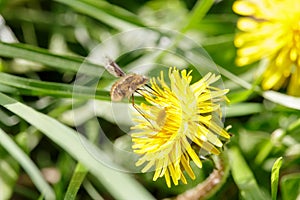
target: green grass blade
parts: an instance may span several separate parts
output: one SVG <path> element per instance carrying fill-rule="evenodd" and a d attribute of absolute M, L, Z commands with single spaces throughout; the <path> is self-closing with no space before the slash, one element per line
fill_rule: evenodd
<path fill-rule="evenodd" d="M 259 188 L 252 172 L 244 159 L 242 155 L 237 147 L 232 147 L 234 148 L 229 149 L 229 159 L 233 178 L 238 187 L 243 198 L 243 199 L 248 200 L 267 200 L 268 198 L 262 194 L 261 190 Z"/>
<path fill-rule="evenodd" d="M 299 133 L 300 131 L 300 119 L 298 119 L 296 120 L 290 124 L 286 130 L 287 135 L 288 134 Z"/>
<path fill-rule="evenodd" d="M 254 92 L 250 90 L 246 90 L 242 89 L 238 91 L 234 91 L 229 88 L 225 86 L 227 88 L 231 91 L 230 92 L 227 96 L 230 100 L 230 103 L 233 104 L 241 103 L 248 100 L 249 96 Z"/>
<path fill-rule="evenodd" d="M 282 177 L 281 182 L 281 187 L 282 199 L 285 200 L 299 200 L 300 196 L 300 173 L 291 173 L 293 174 L 289 174 Z"/>
<path fill-rule="evenodd" d="M 60 83 L 48 82 L 31 79 L 18 77 L 5 73 L 0 73 L 0 85 L 2 84 L 13 88 L 17 88 L 19 93 L 22 94 L 36 96 L 52 96 L 66 98 L 94 99 L 106 100 L 110 100 L 110 96 L 108 91 L 97 90 L 93 88 L 77 85 L 64 84 Z M 15 90 L 10 90 L 15 93 Z M 0 90 L 1 92 L 1 87 Z"/>
<path fill-rule="evenodd" d="M 71 200 L 76 199 L 76 196 L 79 189 L 82 183 L 85 178 L 88 171 L 81 163 L 78 163 L 76 167 L 70 182 L 66 193 L 64 199 L 67 200 Z"/>
<path fill-rule="evenodd" d="M 44 179 L 38 168 L 36 166 L 30 159 L 18 146 L 1 128 L 0 130 L 0 143 L 10 154 L 12 156 L 16 159 L 31 178 L 31 179 L 40 192 L 44 195 L 45 199 L 55 199 L 55 195 L 54 192 L 50 186 Z"/>
<path fill-rule="evenodd" d="M 220 66 L 218 66 L 218 69 L 223 76 L 226 77 L 238 85 L 248 90 L 251 90 L 252 89 L 252 85 L 246 81 L 237 76 L 229 71 Z"/>
<path fill-rule="evenodd" d="M 263 92 L 263 97 L 275 103 L 277 103 L 287 107 L 295 109 L 300 110 L 300 99 L 299 97 L 295 97 L 284 94 L 278 92 L 272 91 L 267 91 Z"/>
<path fill-rule="evenodd" d="M 257 152 L 257 154 L 254 161 L 256 165 L 261 165 L 272 151 L 274 147 L 274 146 L 271 140 L 266 140 L 268 141 L 265 141 Z"/>
<path fill-rule="evenodd" d="M 225 69 L 220 66 L 218 66 L 218 68 L 221 74 L 234 82 L 242 87 L 246 89 L 255 91 L 266 99 L 267 99 L 272 102 L 277 103 L 286 107 L 295 109 L 300 110 L 300 98 L 291 96 L 277 92 L 273 91 L 262 91 L 259 87 L 255 86 L 255 88 L 249 83 L 240 78 L 232 73 Z"/>
<path fill-rule="evenodd" d="M 282 157 L 279 157 L 275 162 L 272 168 L 271 181 L 271 188 L 272 200 L 276 200 L 277 198 L 277 194 L 279 178 L 279 171 L 281 167 L 282 163 Z"/>
<path fill-rule="evenodd" d="M 96 159 L 95 156 L 100 155 L 105 156 L 103 152 L 81 135 L 76 132 L 72 129 L 62 124 L 56 120 L 29 107 L 1 93 L 0 94 L 0 105 L 19 116 L 37 128 L 55 143 L 86 167 L 107 189 L 116 199 L 133 199 L 133 195 L 134 193 L 134 198 L 139 199 L 149 200 L 153 198 L 142 186 L 129 175 L 113 169 L 113 164 L 109 167 L 103 164 Z M 93 155 L 89 154 L 93 151 Z"/>
<path fill-rule="evenodd" d="M 92 76 L 96 76 L 101 73 L 104 69 L 100 66 L 92 63 L 85 62 L 84 58 L 72 56 L 64 56 L 52 53 L 44 49 L 24 44 L 19 43 L 15 44 L 11 44 L 0 42 L 0 56 L 12 58 L 20 58 L 31 61 L 43 64 L 49 67 L 59 70 L 74 72 L 76 73 L 84 62 L 85 70 L 80 72 Z"/>
<path fill-rule="evenodd" d="M 226 107 L 226 117 L 234 117 L 248 115 L 262 112 L 264 110 L 262 104 L 258 103 L 240 103 L 236 104 L 233 104 Z"/>
<path fill-rule="evenodd" d="M 94 18 L 118 30 L 123 31 L 144 26 L 137 16 L 117 6 L 108 3 L 104 1 L 86 0 L 54 0 L 56 1 L 71 7 L 77 11 Z"/>
<path fill-rule="evenodd" d="M 188 21 L 184 27 L 183 27 L 181 31 L 182 33 L 186 32 L 189 28 L 195 24 L 198 24 L 201 20 L 206 14 L 209 10 L 213 4 L 214 2 L 214 0 L 206 0 L 204 1 L 197 1 L 197 2 L 187 19 Z"/>
<path fill-rule="evenodd" d="M 10 154 L 2 148 L 1 142 L 0 145 L 0 193 L 0 199 L 10 199 L 12 195 L 16 188 L 15 186 L 17 181 L 19 177 L 19 165 L 15 159 L 11 156 L 7 154 Z"/>
<path fill-rule="evenodd" d="M 90 196 L 92 199 L 103 200 L 105 199 L 101 196 L 90 182 L 86 180 L 86 181 L 83 182 L 83 185 L 86 191 Z"/>

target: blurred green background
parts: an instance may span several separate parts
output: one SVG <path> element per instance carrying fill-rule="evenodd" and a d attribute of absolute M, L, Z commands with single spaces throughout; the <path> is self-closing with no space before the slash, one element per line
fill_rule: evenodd
<path fill-rule="evenodd" d="M 231 125 L 232 138 L 225 148 L 223 154 L 225 174 L 218 186 L 206 192 L 203 198 L 210 199 L 277 199 L 290 200 L 300 198 L 300 99 L 279 92 L 261 91 L 256 78 L 261 62 L 244 67 L 236 67 L 234 63 L 236 50 L 233 44 L 238 16 L 231 11 L 233 0 L 214 1 L 210 0 L 171 0 L 163 1 L 113 0 L 109 1 L 95 0 L 0 0 L 0 151 L 0 199 L 153 199 L 174 198 L 205 180 L 213 170 L 213 165 L 210 159 L 203 161 L 204 167 L 200 170 L 195 167 L 196 181 L 188 180 L 188 184 L 167 188 L 164 180 L 152 181 L 153 173 L 127 173 L 115 169 L 131 167 L 134 161 L 123 157 L 112 149 L 102 137 L 104 133 L 110 142 L 120 148 L 130 148 L 130 139 L 127 134 L 131 124 L 120 116 L 120 124 L 116 125 L 110 105 L 109 87 L 116 79 L 103 70 L 103 65 L 84 60 L 97 46 L 117 34 L 140 28 L 158 33 L 170 41 L 175 41 L 174 46 L 180 43 L 181 38 L 163 33 L 160 29 L 169 29 L 187 37 L 203 48 L 217 65 L 224 83 L 224 87 L 230 89 L 228 96 L 230 102 L 226 107 L 225 126 Z M 122 55 L 118 54 L 135 45 L 138 40 L 134 37 L 107 48 L 120 57 L 117 61 L 127 71 L 133 70 L 134 63 L 153 62 L 160 62 L 164 65 L 194 69 L 198 67 L 163 53 L 155 57 L 150 57 L 156 52 L 137 51 Z M 116 162 L 108 166 L 97 160 L 97 156 L 108 157 Z M 124 102 L 113 112 L 127 112 L 130 102 Z M 148 74 L 157 76 L 159 69 L 151 65 L 147 69 Z M 95 77 L 85 83 L 85 76 Z M 150 36 L 146 34 L 141 37 L 150 41 Z M 189 52 L 181 52 L 177 49 L 183 57 Z M 192 51 L 197 47 L 187 46 Z M 193 81 L 201 77 L 196 74 Z"/>

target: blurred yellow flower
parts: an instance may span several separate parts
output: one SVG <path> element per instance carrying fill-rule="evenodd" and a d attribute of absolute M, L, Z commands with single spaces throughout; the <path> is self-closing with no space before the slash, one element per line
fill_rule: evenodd
<path fill-rule="evenodd" d="M 235 46 L 239 48 L 237 52 L 237 65 L 241 66 L 249 64 L 266 57 L 268 61 L 267 67 L 263 75 L 262 86 L 264 90 L 272 89 L 277 90 L 284 87 L 287 87 L 287 93 L 296 96 L 300 96 L 300 0 L 237 0 L 233 5 L 234 12 L 243 16 L 238 21 L 237 26 L 242 32 L 236 35 L 235 41 Z"/>
<path fill-rule="evenodd" d="M 184 70 L 180 72 L 175 68 L 170 68 L 169 72 L 170 86 L 165 82 L 163 72 L 161 72 L 161 78 L 153 78 L 150 80 L 151 90 L 141 89 L 138 92 L 144 97 L 148 104 L 143 103 L 136 107 L 144 117 L 137 116 L 134 121 L 138 124 L 131 128 L 137 130 L 132 135 L 133 151 L 141 156 L 136 165 L 138 166 L 145 164 L 141 172 L 148 172 L 151 168 L 155 170 L 153 181 L 164 176 L 168 187 L 171 187 L 171 179 L 176 186 L 179 180 L 186 184 L 187 182 L 183 170 L 193 179 L 195 179 L 194 173 L 190 165 L 190 159 L 201 169 L 202 165 L 200 158 L 192 147 L 192 143 L 212 154 L 220 154 L 219 149 L 223 144 L 220 139 L 220 136 L 227 139 L 231 136 L 222 128 L 221 117 L 221 108 L 220 103 L 227 100 L 225 94 L 229 91 L 226 89 L 222 90 L 210 85 L 217 81 L 220 77 L 213 74 L 209 73 L 196 83 L 190 84 L 192 79 L 191 72 Z"/>

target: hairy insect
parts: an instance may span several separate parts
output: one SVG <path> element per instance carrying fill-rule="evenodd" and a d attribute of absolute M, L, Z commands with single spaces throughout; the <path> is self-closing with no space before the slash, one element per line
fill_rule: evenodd
<path fill-rule="evenodd" d="M 106 58 L 107 62 L 105 66 L 106 70 L 110 73 L 116 77 L 120 77 L 120 79 L 114 83 L 112 87 L 111 88 L 110 94 L 112 101 L 120 101 L 125 98 L 127 97 L 127 98 L 131 96 L 133 97 L 133 93 L 148 82 L 149 78 L 145 76 L 133 73 L 134 74 L 128 74 L 128 75 L 111 59 L 107 57 Z"/>

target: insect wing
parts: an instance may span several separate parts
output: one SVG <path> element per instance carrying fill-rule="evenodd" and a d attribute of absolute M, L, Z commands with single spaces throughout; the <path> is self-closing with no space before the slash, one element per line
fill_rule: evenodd
<path fill-rule="evenodd" d="M 116 77 L 124 77 L 126 75 L 124 71 L 119 67 L 117 63 L 115 63 L 112 59 L 107 56 L 105 57 L 105 61 L 106 61 L 104 66 L 107 71 L 111 74 Z"/>

